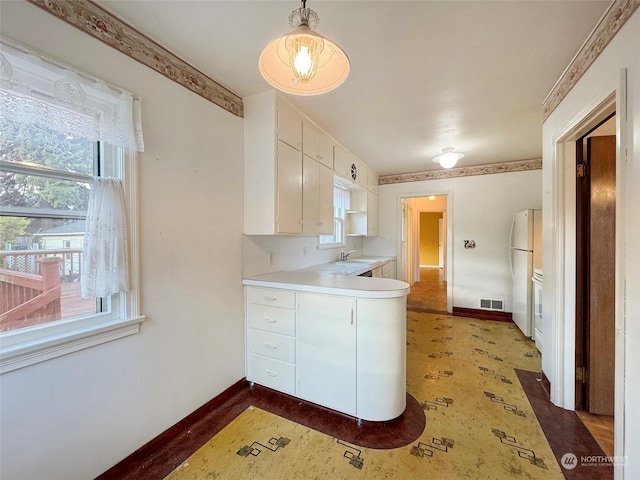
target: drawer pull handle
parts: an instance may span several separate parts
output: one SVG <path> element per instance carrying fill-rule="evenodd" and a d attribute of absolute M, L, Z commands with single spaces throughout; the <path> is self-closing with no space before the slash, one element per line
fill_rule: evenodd
<path fill-rule="evenodd" d="M 268 375 L 273 377 L 277 377 L 277 373 L 267 369 L 266 368 L 265 373 Z"/>
<path fill-rule="evenodd" d="M 265 322 L 274 324 L 277 323 L 277 320 L 268 318 L 264 318 Z"/>
<path fill-rule="evenodd" d="M 269 296 L 265 295 L 264 298 L 266 300 L 273 301 L 275 301 L 279 298 L 275 296 Z"/>
<path fill-rule="evenodd" d="M 268 343 L 265 343 L 266 348 L 273 349 L 277 349 L 278 347 L 277 345 Z"/>

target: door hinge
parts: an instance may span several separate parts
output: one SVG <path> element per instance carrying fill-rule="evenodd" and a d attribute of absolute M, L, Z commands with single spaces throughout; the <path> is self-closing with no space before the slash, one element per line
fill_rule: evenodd
<path fill-rule="evenodd" d="M 589 372 L 584 366 L 582 367 L 577 367 L 576 370 L 576 381 L 577 381 L 584 384 L 589 384 Z"/>
<path fill-rule="evenodd" d="M 577 178 L 581 178 L 587 176 L 588 174 L 587 164 L 582 164 L 582 163 L 576 165 L 576 176 Z"/>

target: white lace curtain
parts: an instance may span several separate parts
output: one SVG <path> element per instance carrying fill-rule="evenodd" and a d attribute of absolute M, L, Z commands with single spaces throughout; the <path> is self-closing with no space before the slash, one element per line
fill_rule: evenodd
<path fill-rule="evenodd" d="M 140 114 L 140 99 L 120 88 L 106 83 L 102 80 L 77 71 L 46 56 L 5 38 L 0 38 L 0 114 L 12 123 L 42 126 L 62 134 L 94 141 L 105 142 L 117 147 L 128 148 L 138 151 L 144 151 Z"/>
<path fill-rule="evenodd" d="M 126 214 L 124 204 L 124 196 L 121 182 L 118 178 L 102 177 L 96 177 L 90 195 L 86 221 L 86 229 L 83 246 L 83 259 L 81 275 L 82 297 L 106 297 L 115 293 L 128 291 L 128 256 L 126 222 Z"/>

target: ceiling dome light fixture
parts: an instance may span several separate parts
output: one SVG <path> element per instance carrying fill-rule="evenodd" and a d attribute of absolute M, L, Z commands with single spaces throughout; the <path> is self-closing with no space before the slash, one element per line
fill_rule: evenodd
<path fill-rule="evenodd" d="M 444 168 L 449 169 L 456 165 L 457 161 L 461 159 L 466 155 L 462 154 L 464 153 L 456 152 L 454 147 L 446 147 L 442 149 L 443 153 L 438 155 L 432 159 L 433 161 L 440 164 Z"/>
<path fill-rule="evenodd" d="M 277 89 L 290 94 L 307 96 L 320 94 L 328 92 L 340 86 L 346 79 L 350 70 L 349 59 L 343 50 L 334 42 L 313 31 L 318 25 L 319 19 L 317 15 L 313 10 L 306 8 L 306 0 L 302 0 L 302 6 L 292 12 L 289 18 L 289 23 L 294 30 L 289 34 L 274 40 L 265 47 L 259 58 L 259 70 L 267 82 Z"/>

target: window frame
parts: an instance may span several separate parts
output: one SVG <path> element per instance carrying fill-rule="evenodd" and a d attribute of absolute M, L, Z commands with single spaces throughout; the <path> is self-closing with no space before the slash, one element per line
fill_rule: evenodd
<path fill-rule="evenodd" d="M 336 217 L 336 189 L 340 189 L 349 192 L 349 188 L 346 186 L 339 183 L 334 183 L 334 193 L 333 197 L 334 209 L 334 215 L 333 219 L 334 223 L 334 231 L 333 236 L 335 240 L 337 236 L 336 227 L 339 224 L 341 228 L 341 238 L 339 242 L 322 242 L 321 238 L 330 235 L 318 235 L 317 240 L 317 248 L 322 249 L 341 248 L 346 247 L 346 210 L 342 209 L 342 216 L 338 215 Z"/>
<path fill-rule="evenodd" d="M 140 314 L 138 230 L 137 173 L 135 166 L 136 153 L 130 149 L 126 149 L 100 143 L 100 157 L 105 176 L 119 177 L 122 181 L 127 219 L 127 232 L 129 243 L 129 292 L 121 292 L 103 300 L 109 302 L 106 311 L 87 316 L 68 319 L 6 332 L 0 333 L 0 375 L 14 370 L 137 333 L 140 331 L 140 323 L 146 318 Z"/>

